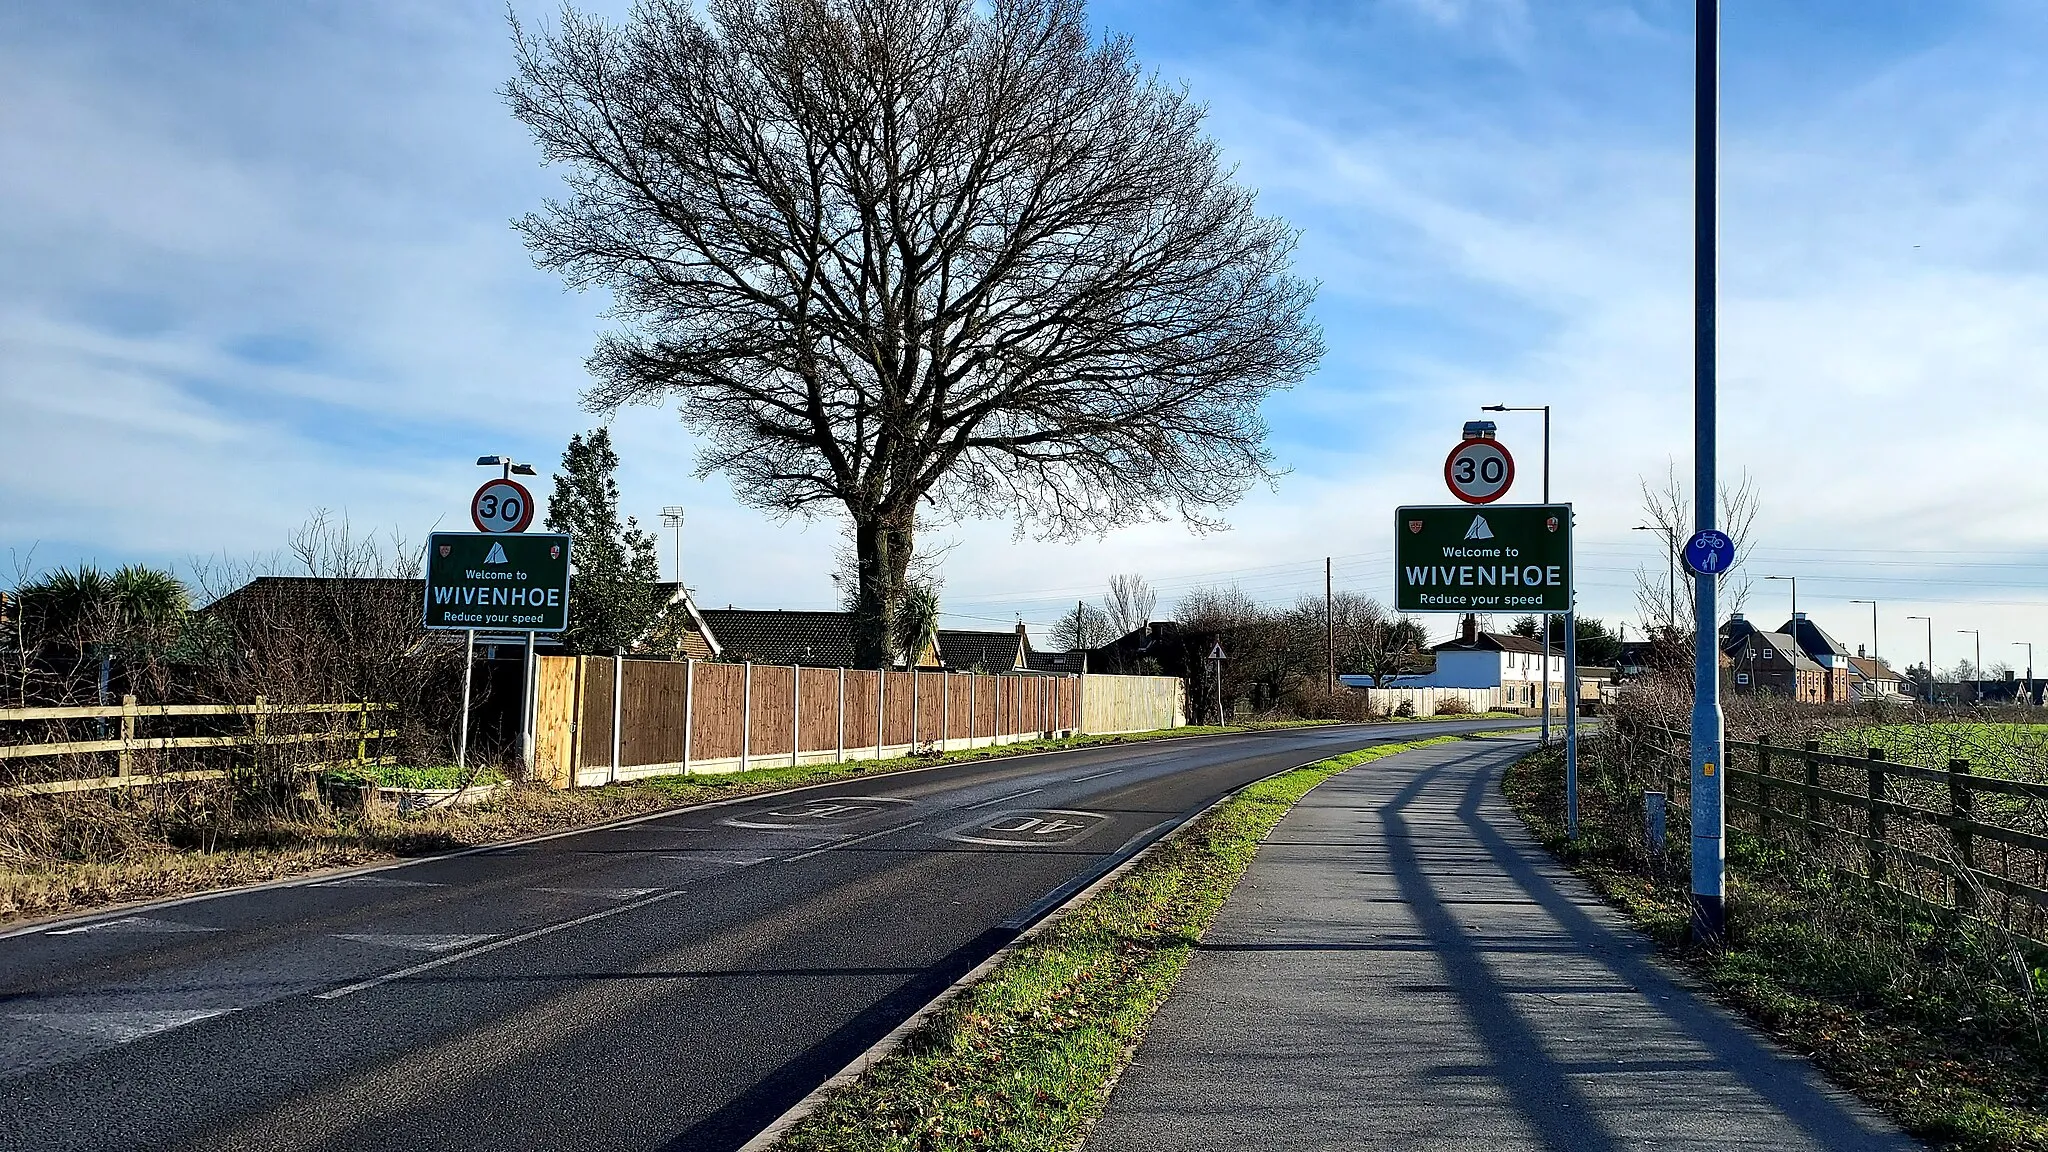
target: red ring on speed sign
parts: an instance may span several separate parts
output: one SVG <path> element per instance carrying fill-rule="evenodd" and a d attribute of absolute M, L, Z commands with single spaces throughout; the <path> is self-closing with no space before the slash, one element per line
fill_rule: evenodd
<path fill-rule="evenodd" d="M 1447 487 L 1459 500 L 1472 504 L 1491 503 L 1506 494 L 1514 482 L 1515 470 L 1512 456 L 1503 444 L 1491 439 L 1464 440 L 1451 450 L 1445 461 L 1444 472 Z"/>
<path fill-rule="evenodd" d="M 534 504 L 530 494 L 519 482 L 501 478 L 488 481 L 477 490 L 472 500 L 472 521 L 479 532 L 516 533 L 525 531 L 532 521 L 534 514 Z"/>

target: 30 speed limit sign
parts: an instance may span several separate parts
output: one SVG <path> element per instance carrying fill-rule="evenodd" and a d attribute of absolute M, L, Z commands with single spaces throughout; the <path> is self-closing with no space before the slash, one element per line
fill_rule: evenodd
<path fill-rule="evenodd" d="M 534 510 L 532 498 L 526 489 L 517 482 L 502 478 L 489 481 L 478 489 L 472 500 L 472 520 L 478 531 L 489 533 L 516 533 L 525 531 L 533 520 Z"/>
<path fill-rule="evenodd" d="M 1497 500 L 1506 493 L 1512 484 L 1515 472 L 1512 456 L 1502 444 L 1493 439 L 1470 439 L 1462 442 L 1451 451 L 1446 460 L 1444 470 L 1446 482 L 1452 494 L 1466 503 L 1483 504 Z"/>

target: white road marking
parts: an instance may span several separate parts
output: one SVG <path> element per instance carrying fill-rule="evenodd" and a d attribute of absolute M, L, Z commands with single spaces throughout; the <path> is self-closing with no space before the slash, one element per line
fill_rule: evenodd
<path fill-rule="evenodd" d="M 1087 776 L 1076 778 L 1073 782 L 1084 782 L 1118 774 L 1124 771 L 1124 769 L 1113 769 Z"/>
<path fill-rule="evenodd" d="M 56 1030 L 117 1043 L 124 1043 L 184 1025 L 237 1011 L 232 1007 L 211 1009 L 151 1010 L 116 1012 L 53 1013 L 23 1013 L 10 1015 L 12 1019 L 33 1023 Z"/>
<path fill-rule="evenodd" d="M 820 847 L 813 850 L 784 858 L 785 862 L 794 862 L 905 830 L 923 823 L 923 819 L 907 823 Z"/>
<path fill-rule="evenodd" d="M 315 995 L 316 1000 L 335 1000 L 395 981 L 502 948 L 530 941 L 550 934 L 649 906 L 682 895 L 683 891 L 679 889 L 661 892 L 639 901 L 602 910 L 566 921 L 497 940 L 374 978 Z"/>
<path fill-rule="evenodd" d="M 595 896 L 611 899 L 630 899 L 645 896 L 661 889 L 655 888 L 592 888 L 570 887 L 541 887 L 528 890 L 532 891 L 559 894 Z"/>
<path fill-rule="evenodd" d="M 425 952 L 446 952 L 495 938 L 496 933 L 481 934 L 336 934 L 336 938 L 362 943 Z"/>
<path fill-rule="evenodd" d="M 776 856 L 728 856 L 701 854 L 679 855 L 661 855 L 658 859 L 697 863 L 707 863 L 739 868 L 750 867 L 775 860 Z"/>
<path fill-rule="evenodd" d="M 995 798 L 968 806 L 960 810 L 970 811 L 1035 794 L 1044 790 L 1042 787 Z"/>
<path fill-rule="evenodd" d="M 138 916 L 130 916 L 75 927 L 52 929 L 46 935 L 66 935 L 101 932 L 163 934 L 204 933 L 219 932 L 221 928 L 189 925 L 171 921 Z"/>
<path fill-rule="evenodd" d="M 317 882 L 305 886 L 319 888 L 367 887 L 374 888 L 410 888 L 447 886 L 443 883 L 408 880 L 372 875 L 364 875 Z"/>

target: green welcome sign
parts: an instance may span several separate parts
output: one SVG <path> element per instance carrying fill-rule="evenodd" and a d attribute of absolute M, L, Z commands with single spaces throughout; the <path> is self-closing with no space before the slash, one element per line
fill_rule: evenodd
<path fill-rule="evenodd" d="M 427 629 L 558 632 L 567 627 L 571 537 L 565 534 L 481 533 L 434 533 L 428 537 L 424 621 Z"/>
<path fill-rule="evenodd" d="M 1396 509 L 1396 610 L 1404 612 L 1515 613 L 1564 613 L 1572 608 L 1572 509 L 1569 504 L 1468 506 L 1407 506 Z"/>

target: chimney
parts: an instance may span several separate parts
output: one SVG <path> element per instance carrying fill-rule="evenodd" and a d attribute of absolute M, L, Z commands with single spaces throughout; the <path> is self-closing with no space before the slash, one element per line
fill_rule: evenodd
<path fill-rule="evenodd" d="M 1477 634 L 1476 614 L 1467 614 L 1463 619 L 1461 639 L 1464 644 L 1476 644 Z"/>
<path fill-rule="evenodd" d="M 1738 621 L 1744 621 L 1745 619 L 1744 613 L 1740 612 L 1735 612 L 1730 615 L 1731 622 Z"/>
<path fill-rule="evenodd" d="M 1867 658 L 1866 645 L 1858 644 L 1857 653 L 1858 658 Z"/>
<path fill-rule="evenodd" d="M 1792 617 L 1798 621 L 1803 621 L 1807 619 L 1807 613 L 1803 612 L 1795 612 Z"/>

